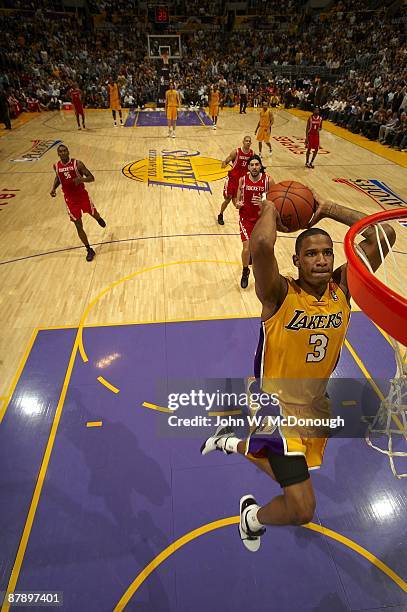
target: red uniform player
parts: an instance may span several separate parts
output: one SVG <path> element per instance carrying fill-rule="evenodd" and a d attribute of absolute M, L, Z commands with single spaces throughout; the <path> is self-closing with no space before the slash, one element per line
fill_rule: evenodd
<path fill-rule="evenodd" d="M 314 168 L 313 162 L 317 155 L 319 147 L 319 133 L 322 128 L 322 119 L 319 114 L 319 108 L 315 107 L 312 114 L 309 118 L 307 122 L 305 145 L 307 150 L 306 151 L 306 161 L 305 166 L 308 168 Z M 313 149 L 313 156 L 310 163 L 309 161 L 310 153 Z"/>
<path fill-rule="evenodd" d="M 248 285 L 250 257 L 250 251 L 249 244 L 250 236 L 258 219 L 260 210 L 259 205 L 264 194 L 268 193 L 270 186 L 275 183 L 272 178 L 266 173 L 262 165 L 261 158 L 257 155 L 253 155 L 248 161 L 248 172 L 240 178 L 239 183 L 236 206 L 239 210 L 239 215 L 240 233 L 243 245 L 242 254 L 242 261 L 243 267 L 241 281 L 241 287 L 245 289 Z"/>
<path fill-rule="evenodd" d="M 225 182 L 223 194 L 224 198 L 218 218 L 218 222 L 220 225 L 224 225 L 223 214 L 229 203 L 232 199 L 234 206 L 236 203 L 239 179 L 247 172 L 247 165 L 248 161 L 253 154 L 253 150 L 250 148 L 251 142 L 251 136 L 245 136 L 243 140 L 243 146 L 233 150 L 230 154 L 222 163 L 222 168 L 224 168 L 230 163 L 232 163 L 232 167 Z"/>
<path fill-rule="evenodd" d="M 82 119 L 82 128 L 85 129 L 85 121 L 84 110 L 81 95 L 81 91 L 75 82 L 70 90 L 70 94 L 72 103 L 74 107 L 78 128 L 80 130 L 81 128 L 79 118 L 80 115 Z"/>
<path fill-rule="evenodd" d="M 94 250 L 90 247 L 88 239 L 82 224 L 82 212 L 90 214 L 98 223 L 102 227 L 107 226 L 94 206 L 84 185 L 87 182 L 94 182 L 94 177 L 81 161 L 70 158 L 68 148 L 61 144 L 57 149 L 60 160 L 54 166 L 54 170 L 56 175 L 50 195 L 56 197 L 56 189 L 61 185 L 70 219 L 75 225 L 80 238 L 87 250 L 86 261 L 92 261 L 95 255 Z"/>

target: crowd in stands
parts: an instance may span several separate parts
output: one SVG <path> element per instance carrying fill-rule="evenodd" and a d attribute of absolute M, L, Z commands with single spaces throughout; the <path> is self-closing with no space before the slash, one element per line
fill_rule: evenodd
<path fill-rule="evenodd" d="M 324 118 L 396 147 L 405 148 L 400 133 L 405 132 L 406 90 L 406 59 L 405 24 L 401 13 L 386 14 L 382 5 L 375 11 L 356 11 L 351 1 L 342 0 L 326 13 L 311 13 L 301 9 L 294 10 L 294 0 L 284 3 L 273 1 L 273 11 L 261 0 L 251 0 L 248 4 L 251 11 L 258 11 L 249 28 L 229 30 L 199 28 L 181 33 L 182 57 L 170 60 L 171 75 L 186 105 L 206 105 L 211 84 L 220 88 L 223 106 L 236 106 L 239 102 L 239 87 L 244 82 L 249 88 L 249 104 L 256 106 L 266 99 L 276 105 L 278 97 L 287 105 L 309 109 L 313 103 L 319 105 Z M 108 107 L 107 83 L 112 74 L 118 82 L 124 107 L 142 107 L 158 98 L 161 60 L 147 57 L 146 34 L 152 31 L 152 25 L 141 19 L 120 18 L 117 0 L 90 0 L 90 12 L 105 15 L 98 23 L 89 12 L 59 12 L 60 0 L 32 0 L 21 4 L 21 11 L 0 11 L 0 24 L 3 34 L 0 44 L 0 70 L 12 115 L 24 110 L 56 110 L 65 101 L 69 101 L 69 90 L 74 82 L 81 88 L 86 107 Z M 295 69 L 286 77 L 281 67 L 299 67 L 303 74 L 311 67 L 317 66 L 329 74 L 328 80 L 311 71 L 308 78 L 295 78 Z M 222 12 L 225 7 L 223 0 L 212 0 L 205 9 Z M 282 18 L 281 27 L 270 30 L 262 28 L 264 21 Z M 122 10 L 127 14 L 139 4 L 132 0 L 123 0 Z M 188 11 L 185 1 L 174 1 L 174 10 Z M 14 10 L 19 3 L 12 2 Z"/>

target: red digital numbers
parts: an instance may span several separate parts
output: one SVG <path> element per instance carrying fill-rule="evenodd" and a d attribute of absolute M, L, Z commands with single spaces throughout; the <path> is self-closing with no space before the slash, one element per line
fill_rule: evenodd
<path fill-rule="evenodd" d="M 169 20 L 169 15 L 168 11 L 166 7 L 157 7 L 156 10 L 155 15 L 157 24 L 158 23 L 167 23 Z"/>

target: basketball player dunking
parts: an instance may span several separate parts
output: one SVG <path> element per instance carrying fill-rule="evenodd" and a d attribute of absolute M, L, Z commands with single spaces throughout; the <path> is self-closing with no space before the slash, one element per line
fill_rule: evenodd
<path fill-rule="evenodd" d="M 278 394 L 278 416 L 325 418 L 330 416 L 329 400 L 326 394 L 327 382 L 337 363 L 344 342 L 350 311 L 346 263 L 334 270 L 333 242 L 328 232 L 314 226 L 297 236 L 293 261 L 298 270 L 298 279 L 294 279 L 280 274 L 274 251 L 277 238 L 277 230 L 282 230 L 278 213 L 273 203 L 259 200 L 261 215 L 252 232 L 250 243 L 257 293 L 262 305 L 262 324 L 255 362 L 255 373 L 263 392 Z M 241 497 L 239 535 L 248 551 L 257 551 L 266 525 L 302 525 L 312 520 L 316 504 L 314 491 L 308 469 L 321 467 L 328 431 L 315 427 L 272 427 L 263 419 L 258 432 L 245 441 L 240 439 L 230 430 L 221 427 L 200 447 L 203 455 L 215 450 L 244 455 L 282 487 L 282 493 L 260 508 L 252 494 Z M 314 193 L 317 209 L 311 224 L 326 218 L 351 226 L 365 215 L 329 201 Z M 379 267 L 382 261 L 374 227 L 369 227 L 363 234 L 364 240 L 359 244 L 374 271 Z M 395 241 L 395 232 L 389 224 L 382 225 L 391 246 Z M 381 236 L 381 247 L 385 255 L 388 251 L 385 238 Z"/>
<path fill-rule="evenodd" d="M 251 148 L 251 137 L 245 135 L 242 146 L 232 151 L 226 159 L 222 162 L 221 167 L 224 168 L 230 163 L 232 163 L 232 167 L 228 174 L 224 187 L 223 194 L 224 198 L 218 218 L 218 222 L 220 225 L 224 225 L 223 213 L 232 199 L 234 205 L 236 205 L 237 192 L 239 180 L 247 171 L 247 166 L 248 160 L 255 154 Z"/>
<path fill-rule="evenodd" d="M 85 129 L 85 118 L 81 91 L 78 87 L 77 83 L 73 83 L 72 87 L 70 90 L 70 94 L 71 100 L 73 105 L 77 123 L 78 129 L 81 130 L 80 121 L 80 116 L 82 121 L 82 128 Z"/>
<path fill-rule="evenodd" d="M 315 107 L 312 114 L 309 118 L 307 122 L 305 143 L 306 149 L 306 160 L 305 167 L 314 169 L 313 163 L 317 155 L 319 147 L 319 134 L 322 128 L 322 119 L 319 114 L 319 108 Z M 313 150 L 313 155 L 310 163 L 309 161 L 311 150 Z"/>
<path fill-rule="evenodd" d="M 250 237 L 255 225 L 259 218 L 259 208 L 258 204 L 253 203 L 253 197 L 255 202 L 258 201 L 256 197 L 268 192 L 270 185 L 275 183 L 271 177 L 265 172 L 259 155 L 254 155 L 248 160 L 247 171 L 240 179 L 239 183 L 236 203 L 235 205 L 239 212 L 239 220 L 240 232 L 242 243 L 242 261 L 243 269 L 240 283 L 242 288 L 247 288 L 250 271 Z"/>
<path fill-rule="evenodd" d="M 76 227 L 79 237 L 83 243 L 87 251 L 86 261 L 91 262 L 95 255 L 94 250 L 90 247 L 88 239 L 82 224 L 82 212 L 90 214 L 98 223 L 102 227 L 106 227 L 106 222 L 103 220 L 91 201 L 83 183 L 94 182 L 94 177 L 81 161 L 71 158 L 67 146 L 60 144 L 57 150 L 60 160 L 54 165 L 54 169 L 56 176 L 50 193 L 51 197 L 56 197 L 56 189 L 61 185 L 65 200 L 69 217 Z"/>

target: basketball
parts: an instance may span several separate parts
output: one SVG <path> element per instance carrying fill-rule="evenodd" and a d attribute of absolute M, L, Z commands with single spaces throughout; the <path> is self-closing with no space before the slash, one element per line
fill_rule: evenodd
<path fill-rule="evenodd" d="M 267 194 L 267 199 L 272 201 L 275 205 L 280 215 L 282 223 L 292 232 L 294 232 L 307 227 L 315 211 L 316 206 L 313 195 L 309 188 L 298 182 L 292 181 L 283 181 L 272 186 Z"/>

